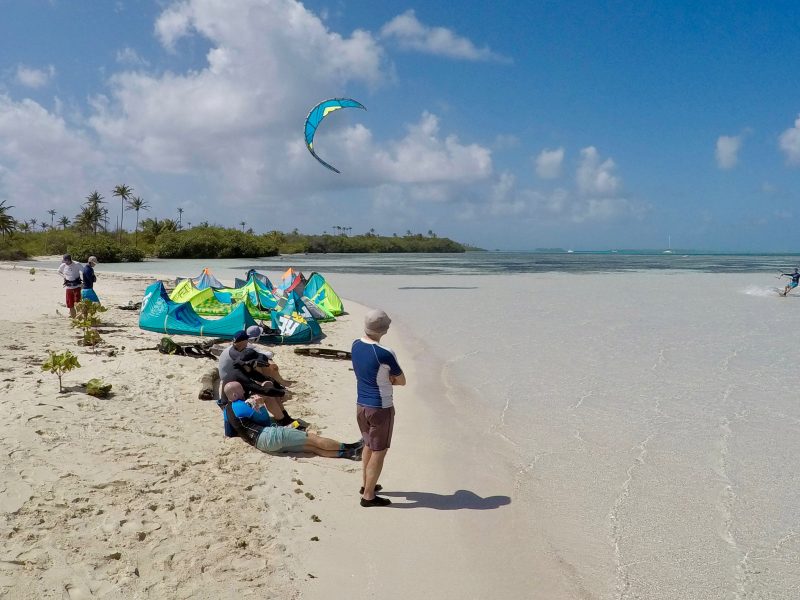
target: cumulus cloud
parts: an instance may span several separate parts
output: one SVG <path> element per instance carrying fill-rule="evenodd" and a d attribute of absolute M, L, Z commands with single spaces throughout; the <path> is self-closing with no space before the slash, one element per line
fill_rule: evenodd
<path fill-rule="evenodd" d="M 456 136 L 452 135 L 442 137 L 439 132 L 439 121 L 435 115 L 425 112 L 417 123 L 410 126 L 406 136 L 397 142 L 389 144 L 387 149 L 381 149 L 365 138 L 360 139 L 355 147 L 362 155 L 369 154 L 372 158 L 363 155 L 363 160 L 371 160 L 373 170 L 378 176 L 397 182 L 418 183 L 444 181 L 471 182 L 486 178 L 492 171 L 491 153 L 489 149 L 477 144 L 462 144 Z"/>
<path fill-rule="evenodd" d="M 564 148 L 560 148 L 553 150 L 544 149 L 535 159 L 535 166 L 537 175 L 543 179 L 553 179 L 560 176 L 564 155 Z"/>
<path fill-rule="evenodd" d="M 613 196 L 620 190 L 621 180 L 613 173 L 616 167 L 614 161 L 610 158 L 602 161 L 596 147 L 590 146 L 581 150 L 581 161 L 578 167 L 576 178 L 579 192 L 589 196 Z"/>
<path fill-rule="evenodd" d="M 73 194 L 91 192 L 91 187 L 97 185 L 96 178 L 102 174 L 103 157 L 93 146 L 86 134 L 69 127 L 63 118 L 52 114 L 33 100 L 14 101 L 6 95 L 0 95 L 0 195 L 14 199 L 13 203 L 19 210 L 28 207 L 57 207 L 68 204 L 71 211 L 77 212 Z"/>
<path fill-rule="evenodd" d="M 727 170 L 735 167 L 738 161 L 738 153 L 742 145 L 742 136 L 728 136 L 722 135 L 717 138 L 715 156 L 719 168 Z"/>
<path fill-rule="evenodd" d="M 800 165 L 800 116 L 794 121 L 794 126 L 786 130 L 780 135 L 779 142 L 779 146 L 786 156 L 787 162 L 793 165 Z"/>
<path fill-rule="evenodd" d="M 55 74 L 55 68 L 51 65 L 43 69 L 39 69 L 29 68 L 21 64 L 17 66 L 16 75 L 16 81 L 24 86 L 32 88 L 40 88 L 45 86 Z"/>
<path fill-rule="evenodd" d="M 143 71 L 144 63 L 135 51 L 125 47 L 117 55 L 121 70 L 109 77 L 105 93 L 92 96 L 88 108 L 73 115 L 71 123 L 35 104 L 0 102 L 0 140 L 24 138 L 26 152 L 9 143 L 0 150 L 0 192 L 16 189 L 12 203 L 20 207 L 19 197 L 39 198 L 63 194 L 79 200 L 97 187 L 119 185 L 121 173 L 136 173 L 142 176 L 123 178 L 155 206 L 172 211 L 186 196 L 213 215 L 218 205 L 238 205 L 240 218 L 291 198 L 330 203 L 332 194 L 355 190 L 390 190 L 408 205 L 452 202 L 469 185 L 490 180 L 493 168 L 491 148 L 445 131 L 436 114 L 425 112 L 390 139 L 375 139 L 368 125 L 372 113 L 342 110 L 327 118 L 315 141 L 320 155 L 343 171 L 335 178 L 308 155 L 300 130 L 311 100 L 346 94 L 349 88 L 379 86 L 393 75 L 379 41 L 370 33 L 357 30 L 346 37 L 327 28 L 319 17 L 294 0 L 240 0 L 236 12 L 210 0 L 186 0 L 170 4 L 155 21 L 155 32 L 164 47 L 180 54 L 185 36 L 199 36 L 209 46 L 204 67 L 183 72 Z M 35 135 L 29 135 L 24 127 L 8 138 L 13 123 L 25 123 Z M 53 183 L 62 175 L 60 188 L 49 184 L 51 171 Z"/>
<path fill-rule="evenodd" d="M 505 62 L 509 60 L 486 47 L 478 47 L 470 40 L 458 35 L 449 29 L 441 27 L 432 27 L 425 25 L 418 20 L 414 10 L 409 10 L 397 16 L 383 26 L 381 30 L 381 35 L 384 39 L 396 41 L 401 48 L 439 56 L 472 61 L 500 61 Z"/>

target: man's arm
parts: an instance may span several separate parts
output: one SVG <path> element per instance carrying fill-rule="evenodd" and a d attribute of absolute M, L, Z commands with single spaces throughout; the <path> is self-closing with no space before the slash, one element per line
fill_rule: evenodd
<path fill-rule="evenodd" d="M 400 373 L 399 375 L 394 376 L 390 375 L 389 379 L 393 386 L 394 385 L 402 386 L 406 385 L 406 378 L 404 373 Z"/>

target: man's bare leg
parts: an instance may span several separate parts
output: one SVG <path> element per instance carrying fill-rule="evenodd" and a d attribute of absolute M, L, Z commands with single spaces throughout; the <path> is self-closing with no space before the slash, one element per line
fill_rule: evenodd
<path fill-rule="evenodd" d="M 383 467 L 385 456 L 388 450 L 374 451 L 365 446 L 362 454 L 363 466 L 363 472 L 364 492 L 362 496 L 365 500 L 371 500 L 375 498 L 375 492 L 374 488 L 377 483 Z"/>

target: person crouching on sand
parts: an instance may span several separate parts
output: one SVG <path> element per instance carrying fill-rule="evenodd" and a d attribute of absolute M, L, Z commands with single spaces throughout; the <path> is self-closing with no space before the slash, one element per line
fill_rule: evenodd
<path fill-rule="evenodd" d="M 378 482 L 392 437 L 394 414 L 392 385 L 406 385 L 406 379 L 393 350 L 380 344 L 380 340 L 388 331 L 391 320 L 383 310 L 372 310 L 365 316 L 365 336 L 354 341 L 352 347 L 352 363 L 357 382 L 357 420 L 364 442 L 361 498 L 360 503 L 362 507 L 386 506 L 392 503 L 388 498 L 376 496 L 376 492 L 382 489 Z"/>
<path fill-rule="evenodd" d="M 286 394 L 284 387 L 274 383 L 271 379 L 261 373 L 258 365 L 268 358 L 248 346 L 248 334 L 244 329 L 234 334 L 233 343 L 222 351 L 219 357 L 218 368 L 221 390 L 230 382 L 238 382 L 245 391 L 243 398 L 247 399 L 252 395 L 265 406 L 277 420 L 278 425 L 289 425 L 295 420 L 288 414 L 281 400 Z M 220 400 L 224 399 L 224 394 L 220 394 Z"/>
<path fill-rule="evenodd" d="M 62 264 L 58 267 L 58 272 L 64 279 L 63 285 L 66 291 L 66 305 L 69 310 L 71 319 L 76 316 L 75 304 L 81 301 L 81 291 L 82 285 L 81 274 L 83 269 L 83 265 L 73 261 L 70 254 L 64 254 Z"/>
<path fill-rule="evenodd" d="M 290 427 L 277 426 L 270 418 L 266 410 L 262 410 L 257 396 L 245 401 L 244 389 L 240 383 L 232 382 L 225 385 L 223 391 L 226 402 L 222 405 L 226 437 L 240 437 L 249 444 L 266 453 L 293 452 L 305 452 L 325 457 L 361 460 L 363 441 L 345 443 Z"/>

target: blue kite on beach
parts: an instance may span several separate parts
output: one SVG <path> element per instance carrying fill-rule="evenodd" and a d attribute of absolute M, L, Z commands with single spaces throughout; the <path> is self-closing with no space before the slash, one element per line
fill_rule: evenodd
<path fill-rule="evenodd" d="M 318 127 L 322 120 L 331 112 L 344 108 L 358 108 L 366 110 L 364 106 L 355 100 L 346 98 L 335 98 L 321 102 L 311 109 L 306 119 L 304 131 L 306 144 L 309 151 L 322 165 L 335 172 L 340 174 L 340 171 L 320 158 L 315 152 L 313 143 L 315 134 Z"/>

